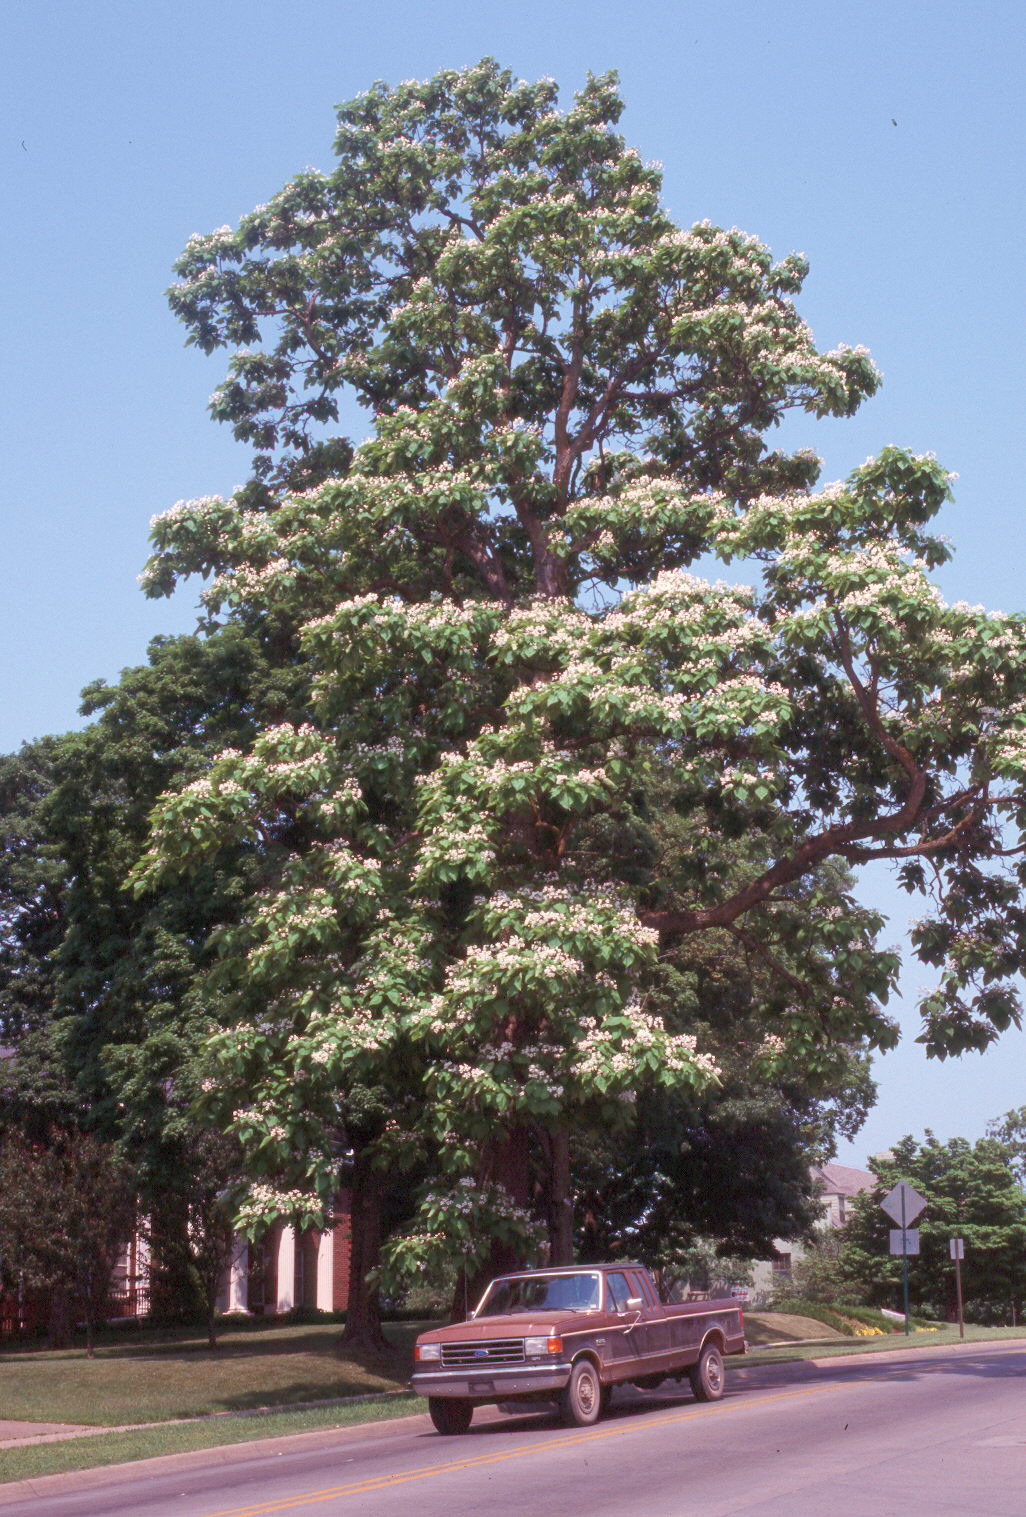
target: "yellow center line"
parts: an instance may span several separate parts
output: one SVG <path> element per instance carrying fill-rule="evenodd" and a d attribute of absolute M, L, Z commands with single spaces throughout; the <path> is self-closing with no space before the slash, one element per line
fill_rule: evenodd
<path fill-rule="evenodd" d="M 611 1437 L 624 1436 L 631 1432 L 675 1425 L 687 1420 L 725 1411 L 735 1402 L 733 1398 L 729 1401 L 656 1418 L 651 1416 L 619 1422 L 613 1426 L 590 1432 L 582 1430 L 540 1443 L 473 1456 L 444 1464 L 421 1467 L 410 1471 L 367 1477 L 352 1483 L 246 1506 L 207 1513 L 203 1517 L 262 1517 L 302 1506 L 358 1494 L 364 1494 L 414 1481 L 488 1466 L 526 1456 L 569 1448 Z M 832 1385 L 802 1387 L 792 1391 L 776 1392 L 758 1397 L 744 1395 L 743 1406 L 756 1406 L 815 1394 L 836 1388 Z"/>

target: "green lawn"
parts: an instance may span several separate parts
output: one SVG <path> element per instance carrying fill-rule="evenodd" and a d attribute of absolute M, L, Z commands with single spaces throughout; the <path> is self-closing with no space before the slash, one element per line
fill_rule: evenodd
<path fill-rule="evenodd" d="M 0 1484 L 209 1448 L 413 1415 L 427 1410 L 424 1401 L 407 1393 L 356 1405 L 290 1411 L 284 1410 L 261 1416 L 228 1416 L 198 1423 L 159 1425 L 135 1431 L 116 1431 L 62 1441 L 0 1451 Z"/>
<path fill-rule="evenodd" d="M 413 1340 L 423 1324 L 390 1323 L 385 1330 L 392 1349 L 386 1354 L 356 1361 L 339 1357 L 337 1346 L 343 1328 L 337 1323 L 265 1328 L 224 1334 L 216 1350 L 210 1350 L 201 1335 L 169 1343 L 128 1341 L 100 1346 L 93 1361 L 80 1349 L 60 1352 L 38 1351 L 0 1354 L 0 1407 L 6 1419 L 115 1426 L 364 1394 L 404 1386 L 409 1374 Z"/>

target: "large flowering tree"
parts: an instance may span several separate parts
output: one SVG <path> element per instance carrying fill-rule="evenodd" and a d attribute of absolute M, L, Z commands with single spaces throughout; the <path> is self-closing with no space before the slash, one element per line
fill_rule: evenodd
<path fill-rule="evenodd" d="M 497 1244 L 521 1252 L 532 1232 L 529 1148 L 540 1136 L 554 1171 L 565 1172 L 567 1136 L 583 1125 L 610 1129 L 645 1088 L 698 1089 L 717 1077 L 711 1050 L 657 1011 L 663 950 L 694 934 L 721 934 L 760 967 L 765 1034 L 750 1058 L 813 1065 L 838 1046 L 889 1044 L 895 1032 L 881 1010 L 896 964 L 827 865 L 890 858 L 929 903 L 915 946 L 940 977 L 923 1002 L 926 1044 L 937 1055 L 985 1045 L 1018 1015 L 1013 982 L 1025 950 L 1018 867 L 1026 770 L 1026 625 L 942 600 L 927 575 L 948 553 L 929 527 L 950 486 L 935 459 L 887 449 L 843 482 L 820 489 L 815 455 L 771 450 L 765 438 L 788 410 L 849 415 L 879 381 L 864 349 L 819 352 L 793 304 L 807 268 L 735 230 L 675 227 L 660 203 L 660 177 L 614 131 L 622 107 L 612 78 L 593 78 L 564 112 L 552 81 L 524 85 L 488 61 L 468 71 L 371 91 L 340 109 L 334 172 L 305 172 L 238 225 L 189 240 L 170 298 L 197 345 L 233 351 L 212 411 L 257 449 L 253 480 L 233 497 L 184 502 L 156 520 L 146 588 L 156 595 L 199 573 L 210 618 L 237 618 L 305 662 L 312 690 L 307 722 L 274 726 L 158 806 L 139 888 L 242 844 L 261 860 L 262 886 L 219 943 L 211 981 L 210 1100 L 246 1143 L 258 1181 L 243 1214 L 253 1226 L 281 1214 L 314 1216 L 332 1181 L 348 1091 L 390 1090 L 395 1114 L 373 1136 L 378 1163 L 437 1156 L 407 1259 Z M 686 842 L 670 880 L 653 843 L 652 805 L 668 780 Z M 362 406 L 368 436 L 355 449 L 336 433 Z M 727 584 L 689 572 L 713 554 L 731 568 Z"/>

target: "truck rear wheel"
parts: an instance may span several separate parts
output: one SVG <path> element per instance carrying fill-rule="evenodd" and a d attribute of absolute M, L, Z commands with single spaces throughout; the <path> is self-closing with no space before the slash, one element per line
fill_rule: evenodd
<path fill-rule="evenodd" d="M 452 1398 L 429 1397 L 428 1402 L 429 1416 L 436 1430 L 442 1435 L 461 1435 L 467 1432 L 471 1424 L 473 1413 L 473 1404 L 468 1400 Z"/>
<path fill-rule="evenodd" d="M 598 1421 L 604 1408 L 601 1382 L 596 1368 L 590 1360 L 582 1359 L 574 1365 L 569 1379 L 560 1396 L 560 1416 L 565 1426 L 590 1426 Z"/>
<path fill-rule="evenodd" d="M 722 1355 L 716 1344 L 708 1343 L 703 1346 L 698 1362 L 688 1372 L 691 1388 L 696 1399 L 705 1402 L 717 1401 L 723 1397 L 725 1375 Z"/>

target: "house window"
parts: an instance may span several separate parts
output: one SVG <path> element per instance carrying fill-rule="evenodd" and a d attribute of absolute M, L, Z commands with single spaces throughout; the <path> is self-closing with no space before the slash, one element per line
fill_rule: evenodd
<path fill-rule="evenodd" d="M 792 1257 L 790 1252 L 778 1252 L 771 1263 L 774 1276 L 790 1279 L 792 1271 Z"/>

